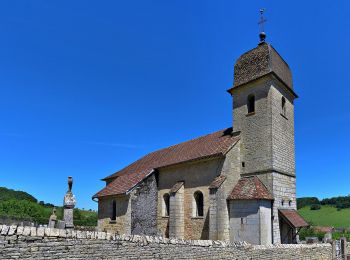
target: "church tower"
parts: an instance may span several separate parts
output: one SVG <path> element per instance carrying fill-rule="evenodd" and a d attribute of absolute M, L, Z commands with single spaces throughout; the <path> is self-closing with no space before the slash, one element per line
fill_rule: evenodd
<path fill-rule="evenodd" d="M 280 209 L 296 209 L 295 174 L 294 115 L 294 100 L 298 97 L 293 89 L 292 75 L 289 66 L 272 46 L 265 42 L 265 35 L 262 31 L 260 35 L 261 40 L 257 47 L 245 53 L 239 57 L 234 66 L 234 85 L 229 91 L 233 99 L 233 131 L 240 131 L 241 141 L 241 177 L 257 176 L 269 190 L 274 198 L 271 217 L 272 229 L 272 243 L 289 242 L 288 227 L 285 231 L 280 216 Z"/>

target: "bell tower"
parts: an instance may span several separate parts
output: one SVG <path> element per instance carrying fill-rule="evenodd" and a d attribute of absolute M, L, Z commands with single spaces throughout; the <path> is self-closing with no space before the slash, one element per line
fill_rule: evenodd
<path fill-rule="evenodd" d="M 295 155 L 294 132 L 294 101 L 297 96 L 293 89 L 292 75 L 289 66 L 271 45 L 265 42 L 266 33 L 260 32 L 260 42 L 257 47 L 245 53 L 239 57 L 234 66 L 234 83 L 232 88 L 228 90 L 233 99 L 233 131 L 241 131 L 241 177 L 256 176 L 264 183 L 274 197 L 272 217 L 272 231 L 273 243 L 281 242 L 280 228 L 278 210 L 282 208 L 296 209 L 295 184 Z"/>

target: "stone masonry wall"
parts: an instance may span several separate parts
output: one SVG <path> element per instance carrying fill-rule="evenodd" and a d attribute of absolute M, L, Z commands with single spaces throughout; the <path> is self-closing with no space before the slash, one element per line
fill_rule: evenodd
<path fill-rule="evenodd" d="M 169 217 L 163 215 L 164 194 L 169 194 L 170 189 L 179 181 L 184 181 L 183 199 L 182 197 L 183 204 L 176 204 L 178 216 L 182 215 L 183 219 L 182 222 L 184 226 L 184 233 L 182 238 L 187 239 L 208 239 L 209 237 L 209 185 L 220 173 L 222 168 L 222 159 L 214 159 L 186 163 L 179 165 L 162 169 L 159 170 L 158 203 L 158 214 L 157 221 L 158 233 L 165 237 L 170 229 Z M 198 191 L 202 192 L 204 197 L 204 217 L 195 217 L 193 213 L 194 211 L 194 193 Z M 170 214 L 172 213 L 173 203 L 170 197 Z M 179 214 L 179 210 L 183 210 L 183 213 Z"/>
<path fill-rule="evenodd" d="M 130 194 L 125 196 L 117 196 L 113 197 L 101 198 L 98 204 L 99 209 L 98 210 L 98 229 L 101 231 L 105 231 L 116 232 L 120 234 L 130 234 L 131 230 L 131 205 Z M 112 214 L 113 208 L 113 200 L 116 201 L 116 221 L 111 221 Z"/>
<path fill-rule="evenodd" d="M 272 173 L 273 179 L 273 195 L 275 199 L 273 205 L 273 243 L 281 243 L 279 220 L 278 209 L 284 208 L 289 209 L 296 209 L 296 181 L 295 177 L 281 174 L 275 172 Z"/>
<path fill-rule="evenodd" d="M 227 199 L 228 196 L 240 178 L 241 169 L 240 156 L 240 148 L 241 142 L 238 142 L 227 154 L 222 166 L 221 175 L 226 176 L 226 179 L 222 185 L 217 189 L 212 190 L 210 196 L 210 216 L 209 220 L 210 226 L 210 239 L 226 241 L 230 239 L 229 214 Z"/>
<path fill-rule="evenodd" d="M 268 95 L 271 84 L 271 80 L 264 78 L 240 88 L 233 94 L 233 131 L 241 131 L 241 158 L 242 162 L 245 162 L 245 166 L 242 170 L 242 174 L 253 174 L 271 170 L 273 165 L 272 154 L 272 133 L 270 105 L 268 101 Z M 248 114 L 247 103 L 247 97 L 252 94 L 255 96 L 255 112 Z"/>
<path fill-rule="evenodd" d="M 136 190 L 132 192 L 131 199 L 131 234 L 140 235 L 157 235 L 157 199 L 158 193 L 156 179 L 154 174 L 150 176 L 140 184 Z"/>
<path fill-rule="evenodd" d="M 292 95 L 286 91 L 284 87 L 280 86 L 278 82 L 275 82 L 271 88 L 269 94 L 269 102 L 271 107 L 272 121 L 272 144 L 273 162 L 273 166 L 274 170 L 292 175 L 295 175 L 295 153 L 294 130 L 294 101 Z M 282 97 L 286 98 L 285 99 L 285 113 L 283 112 L 282 107 Z"/>
<path fill-rule="evenodd" d="M 200 240 L 185 240 L 169 239 L 158 237 L 132 235 L 126 236 L 103 232 L 96 232 L 52 229 L 48 228 L 5 226 L 0 225 L 0 259 L 4 260 L 15 259 L 118 259 L 227 259 L 259 259 L 264 260 L 271 259 L 322 260 L 331 259 L 332 255 L 332 247 L 330 244 L 298 245 L 287 245 L 253 246 L 246 243 L 230 243 L 208 240 L 204 241 Z"/>

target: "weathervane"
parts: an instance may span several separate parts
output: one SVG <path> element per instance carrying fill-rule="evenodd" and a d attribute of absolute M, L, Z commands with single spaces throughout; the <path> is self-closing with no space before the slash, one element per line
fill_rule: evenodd
<path fill-rule="evenodd" d="M 264 17 L 265 8 L 261 8 L 260 11 L 260 19 L 258 23 L 260 27 L 260 31 L 259 35 L 260 39 L 260 43 L 266 42 L 265 41 L 266 35 L 264 29 L 264 25 L 267 21 Z"/>

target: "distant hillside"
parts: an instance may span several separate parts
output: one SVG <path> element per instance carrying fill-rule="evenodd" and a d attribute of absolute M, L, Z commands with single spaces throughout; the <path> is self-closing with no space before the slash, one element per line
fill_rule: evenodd
<path fill-rule="evenodd" d="M 339 196 L 337 197 L 327 198 L 320 200 L 316 197 L 308 197 L 298 198 L 297 201 L 298 212 L 310 223 L 315 226 L 330 226 L 342 228 L 346 228 L 350 227 L 350 196 Z"/>
<path fill-rule="evenodd" d="M 22 220 L 36 222 L 40 224 L 47 224 L 50 216 L 52 212 L 54 205 L 50 203 L 46 203 L 42 201 L 38 201 L 35 197 L 23 191 L 17 191 L 5 188 L 6 187 L 0 187 L 0 219 L 2 218 L 18 220 Z M 74 209 L 74 224 L 82 226 L 97 226 L 97 213 L 93 211 L 82 210 L 78 209 Z M 63 213 L 63 207 L 56 207 L 57 211 L 57 215 L 58 219 L 62 219 Z"/>
<path fill-rule="evenodd" d="M 327 198 L 320 200 L 316 197 L 306 197 L 298 198 L 297 201 L 297 205 L 298 209 L 302 208 L 306 206 L 319 205 L 329 205 L 334 207 L 340 210 L 343 209 L 350 208 L 350 196 L 339 196 L 337 197 Z"/>
<path fill-rule="evenodd" d="M 10 189 L 8 189 L 4 187 L 0 187 L 0 201 L 8 200 L 13 199 L 21 200 L 25 200 L 37 203 L 38 202 L 36 198 L 26 192 L 21 191 L 17 191 Z"/>

